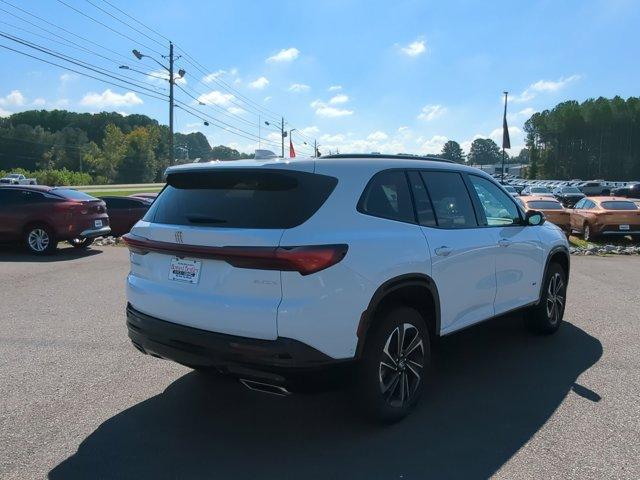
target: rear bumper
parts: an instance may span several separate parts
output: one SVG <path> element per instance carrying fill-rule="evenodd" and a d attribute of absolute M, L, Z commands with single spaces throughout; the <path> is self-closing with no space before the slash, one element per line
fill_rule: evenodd
<path fill-rule="evenodd" d="M 336 360 L 310 346 L 296 340 L 280 337 L 275 340 L 255 339 L 212 332 L 165 321 L 141 313 L 128 304 L 126 309 L 128 334 L 135 347 L 143 353 L 169 360 L 192 367 L 214 367 L 223 372 L 244 378 L 266 381 L 291 388 L 312 374 L 339 374 L 348 370 L 353 362 L 349 360 Z"/>
<path fill-rule="evenodd" d="M 78 236 L 81 238 L 92 238 L 109 235 L 112 229 L 108 226 L 99 228 L 95 229 L 88 229 L 81 232 Z"/>

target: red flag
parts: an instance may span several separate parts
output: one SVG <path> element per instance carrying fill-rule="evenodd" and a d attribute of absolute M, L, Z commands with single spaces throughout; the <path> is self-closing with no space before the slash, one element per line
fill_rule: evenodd
<path fill-rule="evenodd" d="M 290 138 L 290 158 L 295 158 L 296 156 L 295 150 L 291 140 Z"/>

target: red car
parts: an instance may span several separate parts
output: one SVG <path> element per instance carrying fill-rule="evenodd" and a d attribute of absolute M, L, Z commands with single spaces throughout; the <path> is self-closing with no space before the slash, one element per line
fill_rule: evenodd
<path fill-rule="evenodd" d="M 144 198 L 136 197 L 104 196 L 100 198 L 106 203 L 107 211 L 110 221 L 111 233 L 114 237 L 118 237 L 128 233 L 136 222 L 141 219 L 150 207 L 152 200 Z"/>
<path fill-rule="evenodd" d="M 2 186 L 0 188 L 0 242 L 23 243 L 29 251 L 36 254 L 45 254 L 53 252 L 60 241 L 69 241 L 76 249 L 89 246 L 95 237 L 108 235 L 111 231 L 104 201 L 81 192 L 63 187 L 31 186 Z"/>

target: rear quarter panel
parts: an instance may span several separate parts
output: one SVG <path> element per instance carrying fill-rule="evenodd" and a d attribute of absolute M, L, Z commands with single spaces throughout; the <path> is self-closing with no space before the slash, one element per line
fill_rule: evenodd
<path fill-rule="evenodd" d="M 344 259 L 339 263 L 313 275 L 303 276 L 296 272 L 282 272 L 283 299 L 278 309 L 278 335 L 303 341 L 334 358 L 352 358 L 355 354 L 358 341 L 357 332 L 359 322 L 377 288 L 386 281 L 397 276 L 409 273 L 431 274 L 431 265 L 426 241 L 419 226 L 365 215 L 356 210 L 357 202 L 368 181 L 377 170 L 360 167 L 351 171 L 346 167 L 340 169 L 339 174 L 325 169 L 319 161 L 316 173 L 338 176 L 340 180 L 333 193 L 317 213 L 301 226 L 285 231 L 281 240 L 280 245 L 349 244 L 349 249 Z"/>

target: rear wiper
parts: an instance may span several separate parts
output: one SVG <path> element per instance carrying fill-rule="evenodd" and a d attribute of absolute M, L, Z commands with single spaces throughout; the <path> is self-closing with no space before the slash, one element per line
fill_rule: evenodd
<path fill-rule="evenodd" d="M 227 220 L 209 217 L 201 216 L 186 216 L 187 220 L 191 223 L 202 224 L 216 224 L 227 223 Z"/>

